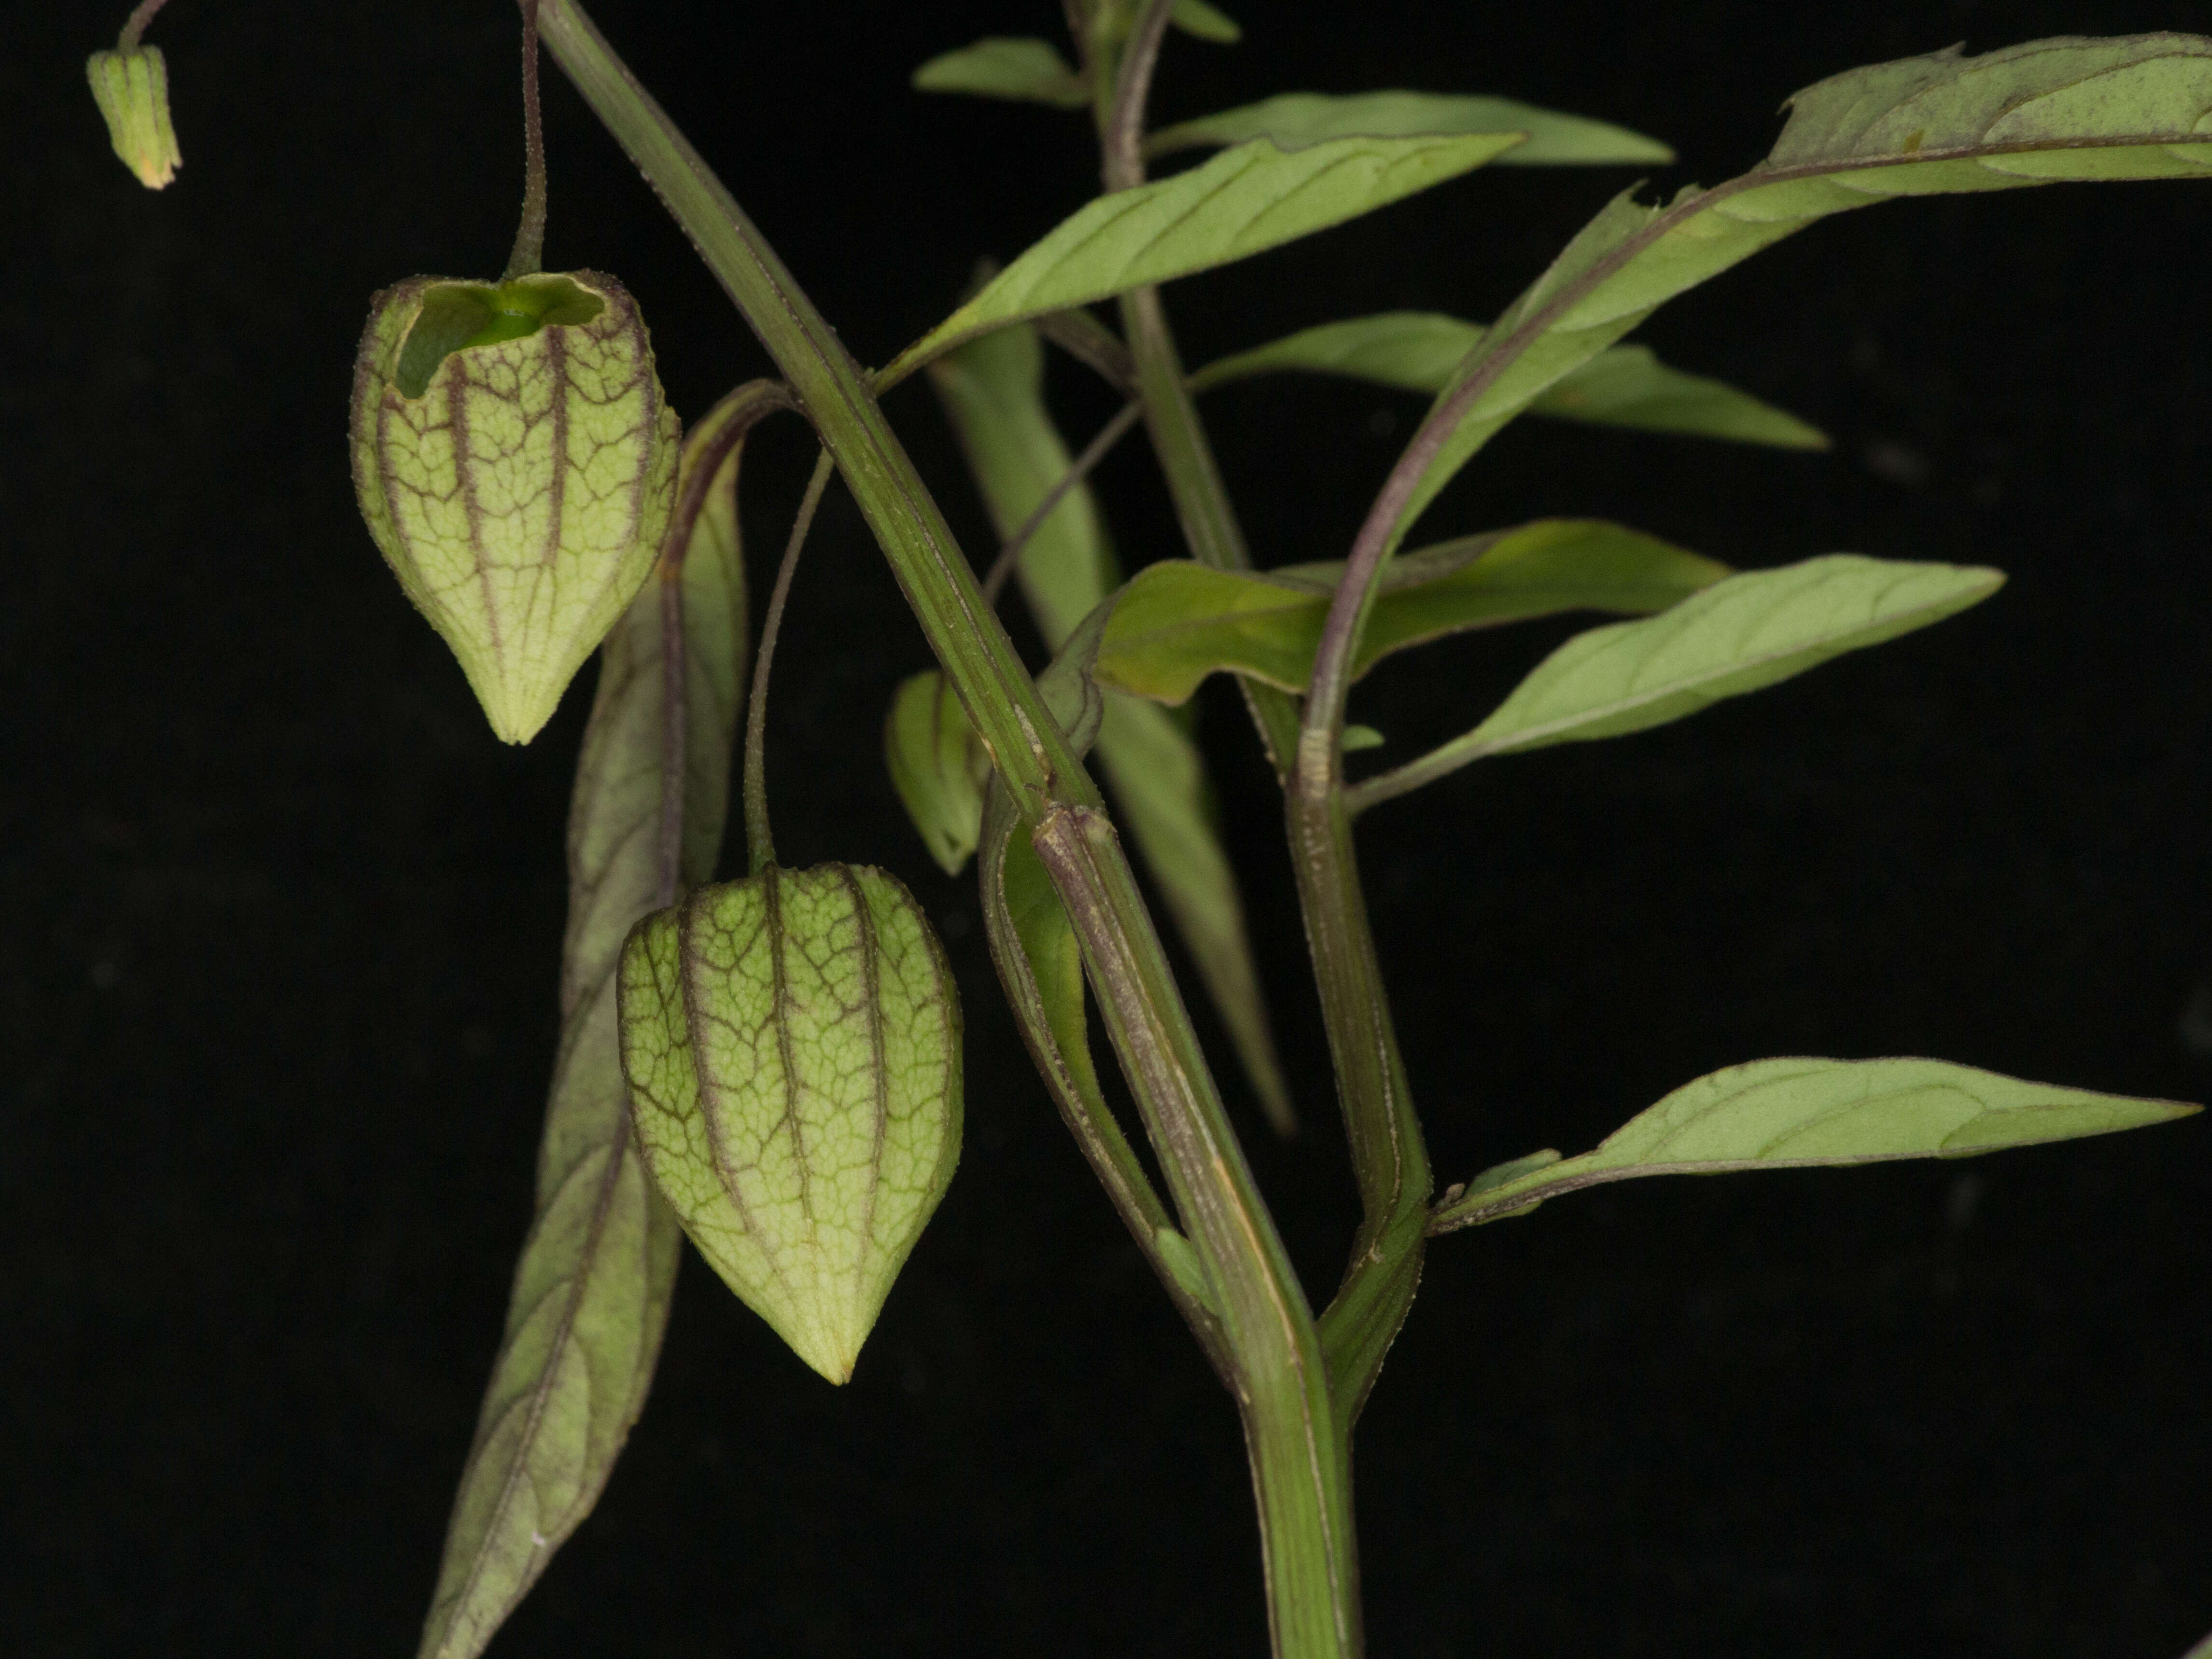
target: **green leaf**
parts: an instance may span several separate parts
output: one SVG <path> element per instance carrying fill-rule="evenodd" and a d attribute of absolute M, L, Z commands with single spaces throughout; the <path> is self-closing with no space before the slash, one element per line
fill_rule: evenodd
<path fill-rule="evenodd" d="M 1147 139 L 1147 154 L 1158 155 L 1195 146 L 1228 145 L 1266 137 L 1289 150 L 1330 139 L 1524 131 L 1528 141 L 1504 159 L 1506 165 L 1608 164 L 1663 164 L 1674 160 L 1674 151 L 1662 143 L 1610 124 L 1554 112 L 1502 97 L 1454 95 L 1407 91 L 1382 91 L 1361 94 L 1286 94 L 1160 130 Z"/>
<path fill-rule="evenodd" d="M 1432 394 L 1449 383 L 1461 362 L 1480 343 L 1486 332 L 1483 325 L 1441 313 L 1408 311 L 1387 313 L 1343 319 L 1309 328 L 1210 363 L 1189 376 L 1190 389 L 1198 393 L 1235 380 L 1273 372 L 1302 372 L 1341 375 L 1405 391 Z"/>
<path fill-rule="evenodd" d="M 1758 168 L 1710 191 L 1686 188 L 1662 210 L 1621 195 L 1600 213 L 1502 318 L 1439 399 L 1439 409 L 1466 388 L 1466 399 L 1395 526 L 1401 535 L 1439 489 L 1496 432 L 1551 386 L 1634 328 L 1664 302 L 1821 217 L 1894 197 L 2022 187 L 2060 180 L 2212 176 L 2212 39 L 2165 33 L 2096 40 L 2066 37 L 1966 58 L 1953 51 L 1847 72 L 1797 94 L 1780 141 Z"/>
<path fill-rule="evenodd" d="M 832 1382 L 846 1382 L 896 1277 L 948 1185 L 958 1155 L 962 1111 L 959 1006 L 949 966 L 920 908 L 896 878 L 871 867 L 830 864 L 799 872 L 769 866 L 748 879 L 708 887 L 639 924 L 624 949 L 619 976 L 622 1057 L 643 1160 L 700 1251 L 724 1279 L 811 1366 Z"/>
<path fill-rule="evenodd" d="M 1366 213 L 1468 172 L 1522 142 L 1518 133 L 1401 139 L 1341 138 L 1288 153 L 1264 139 L 1237 146 L 1188 173 L 1097 198 L 1018 258 L 951 316 L 910 347 L 878 377 L 879 387 L 894 383 L 923 362 L 970 337 L 1020 320 L 1234 262 Z"/>
<path fill-rule="evenodd" d="M 1859 1061 L 1784 1057 L 1741 1064 L 1698 1079 L 1630 1121 L 1592 1152 L 1568 1160 L 1550 1151 L 1504 1165 L 1448 1194 L 1431 1221 L 1432 1234 L 1525 1212 L 1544 1200 L 1589 1186 L 1645 1176 L 1856 1164 L 1923 1157 L 1956 1157 L 2138 1127 L 2195 1114 L 2197 1105 L 2119 1097 L 2035 1083 L 1927 1058 L 1895 1058 Z"/>
<path fill-rule="evenodd" d="M 975 849 L 981 823 L 984 790 L 990 771 L 989 758 L 940 671 L 930 670 L 908 678 L 896 691 L 886 721 L 884 740 L 886 763 L 896 791 L 935 861 L 950 875 L 957 875 Z"/>
<path fill-rule="evenodd" d="M 1217 44 L 1236 44 L 1242 37 L 1242 28 L 1233 19 L 1205 0 L 1176 0 L 1170 19 L 1171 25 L 1185 33 Z"/>
<path fill-rule="evenodd" d="M 1637 613 L 1662 611 L 1729 574 L 1728 567 L 1623 526 L 1597 520 L 1541 520 L 1514 530 L 1456 540 L 1403 556 L 1385 568 L 1354 665 L 1359 675 L 1386 654 L 1456 632 L 1583 609 Z M 1304 690 L 1340 564 L 1287 567 L 1263 574 L 1218 571 L 1185 561 L 1152 565 L 1124 590 L 1102 643 L 1097 672 L 1111 687 L 1166 702 L 1182 702 L 1211 672 L 1228 671 L 1250 675 L 1290 691 Z"/>
<path fill-rule="evenodd" d="M 1485 756 L 1624 734 L 1683 718 L 1717 701 L 1775 684 L 1848 651 L 1864 648 L 1937 622 L 1990 596 L 2003 582 L 2002 574 L 1985 568 L 1893 562 L 1837 553 L 1782 568 L 1731 575 L 1657 616 L 1591 630 L 1565 642 L 1531 672 L 1487 720 L 1449 748 L 1457 765 Z"/>
<path fill-rule="evenodd" d="M 1819 428 L 1718 380 L 1671 368 L 1644 346 L 1613 346 L 1569 374 L 1529 404 L 1530 414 L 1589 423 L 1805 449 L 1826 448 L 1829 441 Z M 1451 381 L 1456 369 L 1485 337 L 1481 325 L 1438 313 L 1401 311 L 1318 325 L 1210 364 L 1190 377 L 1193 391 L 1203 391 L 1237 379 L 1278 370 L 1334 374 L 1406 391 L 1433 393 Z"/>
<path fill-rule="evenodd" d="M 1279 1130 L 1293 1122 L 1290 1097 L 1277 1057 L 1234 876 L 1217 828 L 1213 797 L 1196 744 L 1165 712 L 1117 696 L 1108 700 L 1099 758 L 1136 848 L 1157 882 L 1264 1110 Z M 1043 354 L 1033 327 L 1021 324 L 970 342 L 929 365 L 929 377 L 955 427 L 994 526 L 1003 540 L 1025 522 L 1073 463 L 1067 448 L 1042 399 Z M 1079 486 L 1038 526 L 1018 556 L 1018 578 L 1047 647 L 1060 652 L 1077 625 L 1121 585 L 1118 563 L 1090 490 Z"/>
<path fill-rule="evenodd" d="M 637 919 L 711 874 L 720 844 L 745 646 L 745 596 L 735 512 L 739 441 L 747 425 L 784 399 L 758 383 L 733 392 L 696 426 L 684 445 L 675 531 L 686 547 L 679 583 L 652 580 L 610 635 L 579 766 L 569 824 L 570 907 L 561 977 L 563 1030 L 539 1155 L 537 1216 L 518 1267 L 506 1329 L 459 1487 L 421 1650 L 423 1659 L 473 1659 L 592 1506 L 644 1402 L 665 1326 L 682 1239 L 674 1218 L 653 1188 L 630 1139 L 629 1102 L 619 1060 L 613 975 L 625 934 Z M 671 780 L 661 763 L 668 721 L 664 629 L 679 614 L 684 643 L 685 774 Z"/>
<path fill-rule="evenodd" d="M 934 57 L 915 70 L 911 84 L 918 90 L 1040 102 L 1062 108 L 1085 108 L 1091 99 L 1082 79 L 1048 41 L 1034 38 L 986 37 L 967 46 Z"/>

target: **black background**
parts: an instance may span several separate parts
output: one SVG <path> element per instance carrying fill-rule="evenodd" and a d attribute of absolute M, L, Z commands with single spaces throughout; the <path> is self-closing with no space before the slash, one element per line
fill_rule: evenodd
<path fill-rule="evenodd" d="M 345 386 L 369 292 L 414 270 L 489 274 L 505 257 L 519 182 L 511 10 L 497 0 L 349 7 L 179 0 L 161 21 L 186 165 L 171 191 L 144 193 L 109 155 L 81 78 L 123 8 L 17 3 L 0 54 L 0 1650 L 28 1655 L 410 1652 L 522 1236 L 555 1023 L 563 811 L 587 685 L 526 750 L 495 743 L 443 647 L 404 603 L 356 519 L 344 462 Z M 1837 550 L 2002 565 L 2013 583 L 1961 619 L 1661 732 L 1493 763 L 1376 814 L 1362 838 L 1370 893 L 1441 1181 L 1547 1145 L 1576 1152 L 1691 1076 L 1764 1054 L 1926 1053 L 2089 1087 L 2202 1098 L 2179 1014 L 2212 963 L 2212 483 L 2203 396 L 2212 191 L 2179 182 L 1905 203 L 1827 222 L 1663 311 L 1642 337 L 1824 425 L 1836 450 L 1808 456 L 1534 424 L 1510 430 L 1436 510 L 1436 534 L 1558 512 L 1609 514 L 1751 566 Z M 1629 1185 L 1443 1243 L 1359 1433 L 1358 1495 L 1374 1652 L 2173 1656 L 2211 1625 L 2212 1156 L 2203 1122 L 1972 1163 Z M 997 999 L 969 884 L 938 875 L 902 822 L 876 757 L 884 697 L 927 654 L 851 505 L 835 493 L 799 583 L 774 705 L 772 772 L 783 856 L 882 862 L 915 886 L 960 971 L 971 1034 L 964 1165 L 844 1391 L 809 1374 L 695 1261 L 686 1264 L 656 1390 L 604 1501 L 495 1645 L 507 1655 L 1258 1654 L 1266 1636 L 1235 1418 L 1056 1123 Z M 883 361 L 949 307 L 978 254 L 1012 255 L 1086 197 L 1094 167 L 1081 118 L 908 92 L 915 63 L 981 33 L 1054 31 L 1048 4 L 721 6 L 606 0 L 598 15 L 865 361 Z M 1154 106 L 1166 119 L 1292 88 L 1492 89 L 1626 122 L 1678 145 L 1662 185 L 1724 178 L 1764 153 L 1784 94 L 1839 69 L 1948 45 L 2212 24 L 2185 1 L 1837 7 L 1562 1 L 1543 7 L 1245 5 L 1242 46 L 1172 41 Z M 1626 175 L 1498 168 L 1170 295 L 1194 362 L 1315 321 L 1396 306 L 1492 314 Z M 1333 1284 L 1352 1216 L 1272 791 L 1231 696 L 1203 707 L 1307 1136 L 1274 1145 L 1226 1080 L 1309 1285 Z M 553 74 L 551 263 L 613 270 L 642 301 L 674 404 L 689 416 L 767 363 L 627 163 Z M 1419 406 L 1320 381 L 1259 383 L 1209 403 L 1225 471 L 1262 563 L 1338 556 Z M 1565 629 L 1437 647 L 1377 677 L 1355 708 L 1407 752 L 1476 718 Z M 745 497 L 755 570 L 787 523 L 811 448 L 788 422 L 757 441 Z M 1103 474 L 1119 539 L 1133 562 L 1179 551 L 1157 475 L 1133 443 Z M 917 384 L 890 410 L 972 552 L 988 541 L 942 420 Z M 1053 394 L 1079 434 L 1112 405 L 1065 362 Z"/>

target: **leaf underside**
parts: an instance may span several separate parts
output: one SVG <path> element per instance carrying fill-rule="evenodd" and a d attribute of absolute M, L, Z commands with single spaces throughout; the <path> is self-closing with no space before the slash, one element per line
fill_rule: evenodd
<path fill-rule="evenodd" d="M 1958 1064 L 1913 1057 L 1854 1061 L 1808 1057 L 1765 1060 L 1726 1068 L 1687 1084 L 1631 1121 L 1591 1152 L 1569 1160 L 1545 1152 L 1485 1173 L 1437 1208 L 1430 1230 L 1437 1233 L 1524 1212 L 1547 1199 L 1588 1186 L 1653 1175 L 1718 1173 L 1768 1168 L 1843 1165 L 1923 1157 L 1955 1157 L 2134 1128 L 2189 1115 L 2201 1108 L 2175 1102 L 2126 1097 L 2033 1083 Z"/>

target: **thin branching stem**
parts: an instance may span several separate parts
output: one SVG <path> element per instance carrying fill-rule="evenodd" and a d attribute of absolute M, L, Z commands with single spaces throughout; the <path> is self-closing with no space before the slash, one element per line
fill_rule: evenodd
<path fill-rule="evenodd" d="M 765 611 L 749 701 L 744 769 L 744 811 L 750 872 L 756 875 L 775 861 L 768 804 L 765 773 L 765 727 L 767 696 L 774 655 L 795 570 L 813 519 L 835 467 L 826 447 L 820 453 L 796 515 Z"/>
<path fill-rule="evenodd" d="M 1110 191 L 1133 187 L 1145 181 L 1143 144 L 1146 111 L 1152 77 L 1174 6 L 1174 0 L 1149 0 L 1124 49 L 1115 85 L 1114 97 L 1102 131 L 1103 169 L 1105 187 Z"/>
<path fill-rule="evenodd" d="M 543 269 L 543 249 L 547 214 L 547 188 L 539 81 L 538 0 L 519 0 L 522 15 L 521 66 L 526 145 L 526 180 L 522 210 L 514 246 L 502 281 L 538 274 Z"/>
<path fill-rule="evenodd" d="M 1021 551 L 1044 522 L 1143 415 L 1142 403 L 1132 400 L 1102 428 L 1028 516 L 1008 538 L 994 561 L 981 587 L 985 604 L 994 605 L 1017 565 Z"/>
<path fill-rule="evenodd" d="M 166 3 L 167 0 L 143 0 L 130 15 L 118 36 L 117 51 L 127 53 L 137 48 L 144 33 L 155 16 Z"/>

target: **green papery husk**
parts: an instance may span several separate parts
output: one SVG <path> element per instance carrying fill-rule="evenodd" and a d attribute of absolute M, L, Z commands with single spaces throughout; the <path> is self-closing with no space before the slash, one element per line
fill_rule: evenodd
<path fill-rule="evenodd" d="M 405 592 L 453 649 L 499 738 L 524 744 L 546 724 L 568 684 L 641 588 L 660 550 L 673 503 L 681 430 L 658 381 L 648 335 L 629 295 L 611 276 L 580 270 L 497 285 L 416 276 L 377 295 L 357 358 L 351 422 L 353 472 L 363 517 Z"/>

